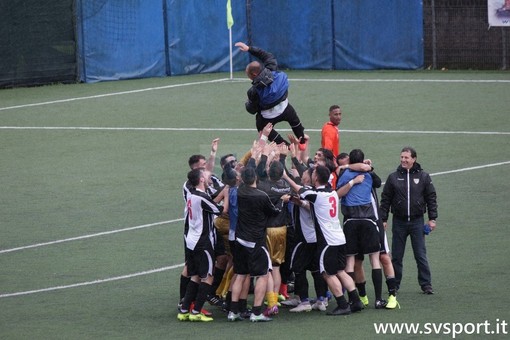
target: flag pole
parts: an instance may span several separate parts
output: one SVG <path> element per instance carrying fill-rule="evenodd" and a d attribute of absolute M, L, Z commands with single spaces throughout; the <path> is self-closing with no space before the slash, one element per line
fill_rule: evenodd
<path fill-rule="evenodd" d="M 232 16 L 231 0 L 227 0 L 226 7 L 226 15 L 227 27 L 229 31 L 229 45 L 230 73 L 230 80 L 234 79 L 233 78 L 233 55 L 232 48 L 233 50 L 232 43 L 232 27 L 234 24 L 234 20 Z"/>
<path fill-rule="evenodd" d="M 233 78 L 233 55 L 232 38 L 232 28 L 229 28 L 229 38 L 230 56 L 230 80 L 234 79 Z"/>

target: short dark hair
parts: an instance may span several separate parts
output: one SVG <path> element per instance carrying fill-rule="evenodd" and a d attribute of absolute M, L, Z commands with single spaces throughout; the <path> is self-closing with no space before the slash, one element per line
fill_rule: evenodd
<path fill-rule="evenodd" d="M 284 169 L 282 163 L 281 163 L 278 161 L 272 161 L 269 168 L 269 173 L 268 173 L 270 180 L 276 181 L 280 179 L 283 175 Z"/>
<path fill-rule="evenodd" d="M 324 148 L 320 148 L 317 150 L 322 152 L 325 159 L 334 160 L 334 156 L 333 152 L 329 149 Z"/>
<path fill-rule="evenodd" d="M 188 163 L 190 168 L 193 168 L 193 165 L 197 163 L 201 160 L 206 160 L 205 156 L 198 154 L 194 155 L 193 155 L 189 157 Z"/>
<path fill-rule="evenodd" d="M 202 177 L 203 169 L 197 168 L 198 169 L 193 169 L 190 171 L 189 171 L 187 176 L 190 183 L 193 187 L 194 187 L 198 186 L 200 182 L 200 178 Z"/>
<path fill-rule="evenodd" d="M 224 166 L 227 162 L 226 163 L 226 159 L 230 157 L 234 157 L 235 158 L 234 154 L 230 154 L 232 153 L 224 155 L 220 159 L 220 164 L 221 168 L 224 168 Z"/>
<path fill-rule="evenodd" d="M 315 167 L 316 176 L 319 183 L 319 184 L 324 185 L 328 183 L 331 172 L 330 171 L 327 167 L 321 165 L 317 165 L 319 166 Z"/>
<path fill-rule="evenodd" d="M 330 106 L 329 111 L 330 112 L 336 109 L 341 109 L 340 106 L 335 104 L 335 105 Z"/>
<path fill-rule="evenodd" d="M 359 163 L 363 163 L 364 159 L 364 154 L 362 150 L 360 149 L 353 149 L 349 154 L 350 163 L 352 164 Z"/>
<path fill-rule="evenodd" d="M 349 155 L 347 153 L 343 152 L 344 153 L 340 153 L 336 158 L 337 161 L 347 158 L 349 158 Z"/>
<path fill-rule="evenodd" d="M 401 152 L 410 152 L 412 158 L 417 158 L 417 154 L 415 149 L 409 146 L 405 146 L 402 150 Z"/>
<path fill-rule="evenodd" d="M 255 183 L 256 178 L 256 174 L 255 169 L 254 169 L 250 167 L 247 167 L 243 169 L 241 173 L 241 178 L 244 183 L 248 185 L 253 185 L 251 184 Z"/>

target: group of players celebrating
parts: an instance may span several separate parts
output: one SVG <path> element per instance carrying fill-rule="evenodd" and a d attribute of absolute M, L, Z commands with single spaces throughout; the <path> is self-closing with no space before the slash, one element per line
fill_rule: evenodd
<path fill-rule="evenodd" d="M 185 203 L 185 228 L 184 232 L 186 265 L 181 276 L 181 299 L 177 318 L 182 321 L 213 321 L 212 317 L 203 307 L 206 301 L 221 306 L 228 313 L 227 320 L 270 321 L 283 305 L 288 306 L 291 312 L 326 311 L 328 315 L 344 315 L 360 311 L 369 305 L 363 269 L 363 254 L 369 255 L 375 294 L 375 309 L 392 309 L 397 307 L 395 278 L 388 255 L 384 229 L 378 217 L 377 198 L 374 189 L 382 184 L 360 149 L 352 150 L 349 155 L 341 154 L 335 158 L 329 149 L 321 148 L 310 158 L 307 135 L 304 151 L 295 135 L 289 135 L 290 144 L 270 142 L 268 137 L 273 129 L 269 122 L 264 128 L 248 153 L 239 162 L 233 154 L 222 156 L 220 162 L 222 171 L 221 180 L 212 173 L 219 140 L 213 140 L 210 160 L 200 155 L 192 155 L 189 160 L 190 171 L 183 189 Z M 316 296 L 310 299 L 307 270 L 312 274 Z M 294 296 L 290 297 L 285 287 L 292 276 L 294 280 Z M 383 269 L 389 294 L 387 300 L 382 299 Z M 249 292 L 254 292 L 251 310 L 247 303 Z M 328 305 L 333 299 L 337 306 L 328 310 Z M 343 224 L 340 220 L 340 209 L 343 215 Z M 292 165 L 287 169 L 288 158 Z"/>
<path fill-rule="evenodd" d="M 287 305 L 293 313 L 315 311 L 324 311 L 328 315 L 346 315 L 363 310 L 369 303 L 365 287 L 366 282 L 363 269 L 363 255 L 369 255 L 376 309 L 393 309 L 399 306 L 396 298 L 397 286 L 381 220 L 378 216 L 378 202 L 374 189 L 381 186 L 381 181 L 360 149 L 353 150 L 348 154 L 338 154 L 338 126 L 341 113 L 339 106 L 331 106 L 329 132 L 322 135 L 321 148 L 310 158 L 308 146 L 310 141 L 295 110 L 289 103 L 287 74 L 277 70 L 276 58 L 270 52 L 238 42 L 236 47 L 258 59 L 249 63 L 246 68 L 246 74 L 253 83 L 247 93 L 246 110 L 254 115 L 259 136 L 248 153 L 239 162 L 232 153 L 221 157 L 222 178 L 215 177 L 213 170 L 219 139 L 213 140 L 211 154 L 208 160 L 203 155 L 192 155 L 189 160 L 190 171 L 183 189 L 185 204 L 185 264 L 180 283 L 180 299 L 177 318 L 182 321 L 213 321 L 211 314 L 203 308 L 205 302 L 221 306 L 228 314 L 228 321 L 248 319 L 254 322 L 271 320 L 279 311 L 279 305 Z M 288 122 L 294 132 L 285 140 L 272 126 L 282 121 Z M 309 297 L 308 270 L 313 278 L 315 297 Z M 382 298 L 383 269 L 389 294 L 387 301 Z M 290 277 L 294 278 L 294 296 L 289 296 L 287 288 Z M 248 295 L 253 292 L 252 308 L 248 308 Z M 336 307 L 327 307 L 334 299 Z M 343 222 L 339 221 L 342 210 Z"/>

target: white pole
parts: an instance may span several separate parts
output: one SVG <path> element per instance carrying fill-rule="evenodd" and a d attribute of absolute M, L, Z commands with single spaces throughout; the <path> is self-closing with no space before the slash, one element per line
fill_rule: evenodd
<path fill-rule="evenodd" d="M 229 39 L 230 57 L 230 80 L 234 79 L 233 78 L 233 67 L 232 42 L 232 30 L 230 27 L 229 32 Z"/>

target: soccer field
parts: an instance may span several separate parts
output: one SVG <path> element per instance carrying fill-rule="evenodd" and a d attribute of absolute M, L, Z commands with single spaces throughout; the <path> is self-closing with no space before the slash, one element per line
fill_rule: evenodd
<path fill-rule="evenodd" d="M 510 182 L 505 173 L 510 170 L 510 72 L 481 72 L 389 71 L 377 72 L 289 71 L 290 87 L 289 101 L 296 109 L 311 140 L 311 150 L 320 147 L 320 129 L 327 119 L 330 104 L 342 105 L 341 151 L 361 148 L 383 181 L 398 166 L 401 147 L 411 144 L 417 151 L 419 164 L 431 174 L 438 194 L 439 214 L 437 230 L 426 237 L 435 295 L 422 295 L 416 279 L 416 266 L 408 243 L 402 286 L 398 296 L 401 310 L 375 310 L 372 305 L 360 313 L 344 317 L 330 317 L 317 312 L 294 315 L 283 309 L 273 322 L 261 324 L 246 322 L 227 323 L 226 314 L 211 306 L 215 319 L 213 323 L 183 323 L 176 320 L 180 271 L 183 266 L 183 203 L 181 189 L 188 171 L 187 157 L 198 152 L 208 156 L 212 139 L 220 136 L 218 156 L 228 153 L 243 155 L 256 137 L 254 117 L 243 109 L 249 82 L 240 72 L 231 81 L 226 74 L 217 74 L 0 90 L 0 186 L 0 339 L 87 339 L 96 338 L 148 339 L 319 338 L 347 337 L 355 339 L 371 339 L 378 336 L 376 326 L 399 322 L 417 326 L 386 338 L 432 337 L 455 338 L 505 338 L 503 322 L 510 322 L 508 284 L 510 277 L 508 228 L 510 193 Z M 373 303 L 372 284 L 367 270 L 367 291 Z M 285 122 L 275 127 L 286 134 L 291 130 Z"/>

